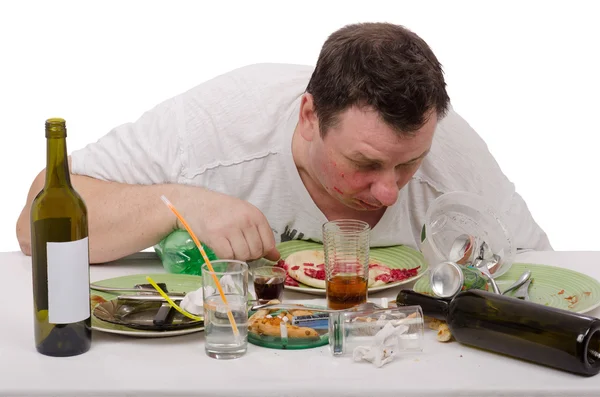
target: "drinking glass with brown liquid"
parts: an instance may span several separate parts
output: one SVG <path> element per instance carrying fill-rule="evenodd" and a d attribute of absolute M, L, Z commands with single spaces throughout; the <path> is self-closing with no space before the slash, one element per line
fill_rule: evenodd
<path fill-rule="evenodd" d="M 331 309 L 345 309 L 367 302 L 370 227 L 367 223 L 356 220 L 337 220 L 328 222 L 323 225 L 323 237 L 325 260 L 327 306 Z"/>
<path fill-rule="evenodd" d="M 286 276 L 286 271 L 282 268 L 271 266 L 262 266 L 253 270 L 253 282 L 257 300 L 261 303 L 266 303 L 274 299 L 282 301 L 282 297 L 284 288 L 284 284 Z"/>

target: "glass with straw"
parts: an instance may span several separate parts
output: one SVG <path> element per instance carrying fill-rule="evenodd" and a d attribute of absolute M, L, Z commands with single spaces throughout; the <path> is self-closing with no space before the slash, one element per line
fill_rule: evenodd
<path fill-rule="evenodd" d="M 247 349 L 247 328 L 248 320 L 247 303 L 248 281 L 248 266 L 245 262 L 236 260 L 217 260 L 212 262 L 212 271 L 205 262 L 201 267 L 202 272 L 205 345 L 205 350 L 208 356 L 219 359 L 238 358 L 245 354 Z M 234 334 L 228 315 L 228 309 L 232 314 L 239 331 L 238 335 Z M 216 283 L 220 284 L 226 298 L 227 305 L 222 298 Z"/>
<path fill-rule="evenodd" d="M 243 315 L 237 314 L 238 318 L 242 320 L 239 327 L 227 296 L 223 287 L 222 282 L 218 275 L 223 272 L 222 268 L 215 270 L 202 245 L 188 224 L 183 217 L 166 197 L 162 194 L 161 199 L 166 205 L 176 216 L 190 235 L 200 252 L 205 262 L 202 267 L 203 279 L 203 294 L 204 300 L 208 297 L 205 291 L 206 279 L 211 278 L 213 283 L 210 287 L 217 291 L 220 298 L 220 304 L 215 305 L 215 312 L 225 313 L 236 347 L 221 353 L 212 348 L 206 350 L 208 355 L 215 358 L 235 358 L 239 357 L 245 353 L 247 346 L 247 322 L 248 318 L 246 309 L 247 299 L 248 268 L 245 262 L 230 260 L 214 261 L 220 263 L 233 263 L 237 262 L 238 269 L 232 269 L 233 274 L 230 274 L 230 279 L 234 279 L 233 275 L 239 273 L 242 278 L 242 287 L 244 304 Z M 235 310 L 238 306 L 238 298 L 234 296 L 233 301 Z M 204 305 L 205 315 L 207 309 L 205 301 Z M 206 314 L 205 316 L 205 332 L 206 330 Z M 235 281 L 233 281 L 234 289 L 235 291 Z"/>

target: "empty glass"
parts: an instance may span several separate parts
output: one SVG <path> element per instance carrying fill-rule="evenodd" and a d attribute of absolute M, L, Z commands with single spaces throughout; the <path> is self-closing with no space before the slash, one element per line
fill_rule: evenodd
<path fill-rule="evenodd" d="M 429 207 L 426 214 L 421 237 L 421 250 L 430 267 L 432 273 L 441 262 L 452 261 L 460 265 L 467 265 L 476 263 L 475 259 L 479 257 L 486 259 L 495 258 L 497 266 L 487 266 L 495 279 L 510 270 L 516 251 L 511 233 L 502 218 L 502 214 L 482 197 L 473 193 L 457 191 L 445 194 L 437 198 Z"/>
<path fill-rule="evenodd" d="M 408 352 L 422 351 L 424 331 L 424 321 L 421 306 L 402 306 L 364 311 L 344 311 L 330 314 L 329 321 L 329 343 L 331 353 L 335 356 L 342 356 L 351 353 L 356 361 L 363 359 L 370 361 L 379 366 L 390 360 L 399 353 Z"/>

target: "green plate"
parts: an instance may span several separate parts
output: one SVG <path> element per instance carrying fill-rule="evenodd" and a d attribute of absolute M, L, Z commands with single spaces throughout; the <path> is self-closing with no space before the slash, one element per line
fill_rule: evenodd
<path fill-rule="evenodd" d="M 273 336 L 259 335 L 249 331 L 248 334 L 248 342 L 258 346 L 275 349 L 286 350 L 297 350 L 314 348 L 329 344 L 328 330 L 324 329 L 315 329 L 320 335 L 319 339 L 307 340 L 300 338 L 289 338 L 284 342 L 279 336 Z M 324 308 L 324 307 L 306 305 L 307 310 L 314 309 Z M 277 310 L 270 314 L 275 316 L 284 310 Z M 249 316 L 255 313 L 254 311 L 250 311 Z"/>
<path fill-rule="evenodd" d="M 100 286 L 119 288 L 132 288 L 137 284 L 147 284 L 146 276 L 150 276 L 156 283 L 166 283 L 169 292 L 189 292 L 197 290 L 202 287 L 202 279 L 200 276 L 176 274 L 162 273 L 160 274 L 141 274 L 124 276 L 95 282 L 93 283 Z M 110 333 L 140 337 L 162 337 L 182 335 L 201 331 L 204 329 L 203 325 L 179 330 L 167 330 L 163 331 L 143 330 L 136 329 L 100 320 L 92 312 L 92 328 L 99 331 Z M 128 293 L 117 293 L 98 291 L 92 289 L 91 291 L 93 302 L 94 295 L 98 296 L 108 301 L 114 299 L 119 295 L 123 295 Z"/>
<path fill-rule="evenodd" d="M 568 269 L 552 266 L 537 264 L 514 263 L 508 272 L 495 279 L 501 291 L 505 290 L 516 281 L 525 270 L 530 270 L 532 281 L 528 293 L 531 301 L 540 304 L 567 310 L 578 313 L 588 312 L 600 306 L 600 284 L 596 279 L 581 273 Z M 434 295 L 431 289 L 429 277 L 424 277 L 414 284 L 414 291 Z M 506 295 L 511 296 L 512 292 Z"/>
<path fill-rule="evenodd" d="M 408 269 L 420 266 L 418 274 L 414 277 L 381 286 L 368 288 L 368 292 L 375 292 L 384 290 L 412 282 L 420 278 L 428 269 L 428 265 L 425 261 L 423 256 L 420 252 L 405 246 L 393 246 L 389 247 L 370 248 L 370 259 L 383 263 L 394 269 Z M 281 243 L 277 246 L 283 260 L 293 253 L 304 250 L 317 249 L 322 249 L 323 245 L 320 243 L 297 240 L 294 240 Z M 285 286 L 286 289 L 292 290 L 315 295 L 326 295 L 326 290 L 305 285 L 300 283 L 300 286 Z"/>

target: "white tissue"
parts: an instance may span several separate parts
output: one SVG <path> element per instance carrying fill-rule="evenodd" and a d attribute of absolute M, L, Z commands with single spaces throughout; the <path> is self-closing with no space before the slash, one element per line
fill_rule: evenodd
<path fill-rule="evenodd" d="M 197 315 L 203 315 L 203 292 L 201 287 L 198 290 L 187 293 L 180 303 L 180 307 L 187 312 Z M 230 293 L 235 292 L 235 285 L 231 276 L 229 275 L 225 275 L 220 279 L 220 283 L 223 289 L 224 293 Z M 205 293 L 209 296 L 215 295 L 216 291 L 212 286 L 205 286 Z"/>
<path fill-rule="evenodd" d="M 405 333 L 410 328 L 405 325 L 399 325 L 395 327 L 388 321 L 385 325 L 373 338 L 374 343 L 370 346 L 359 346 L 354 349 L 353 354 L 354 361 L 366 360 L 372 363 L 377 367 L 381 367 L 386 364 L 392 361 L 397 354 L 398 353 L 401 341 L 401 335 Z"/>
<path fill-rule="evenodd" d="M 180 303 L 180 307 L 184 310 L 195 315 L 199 315 L 203 314 L 203 295 L 202 288 L 198 289 L 198 290 L 187 293 Z"/>

